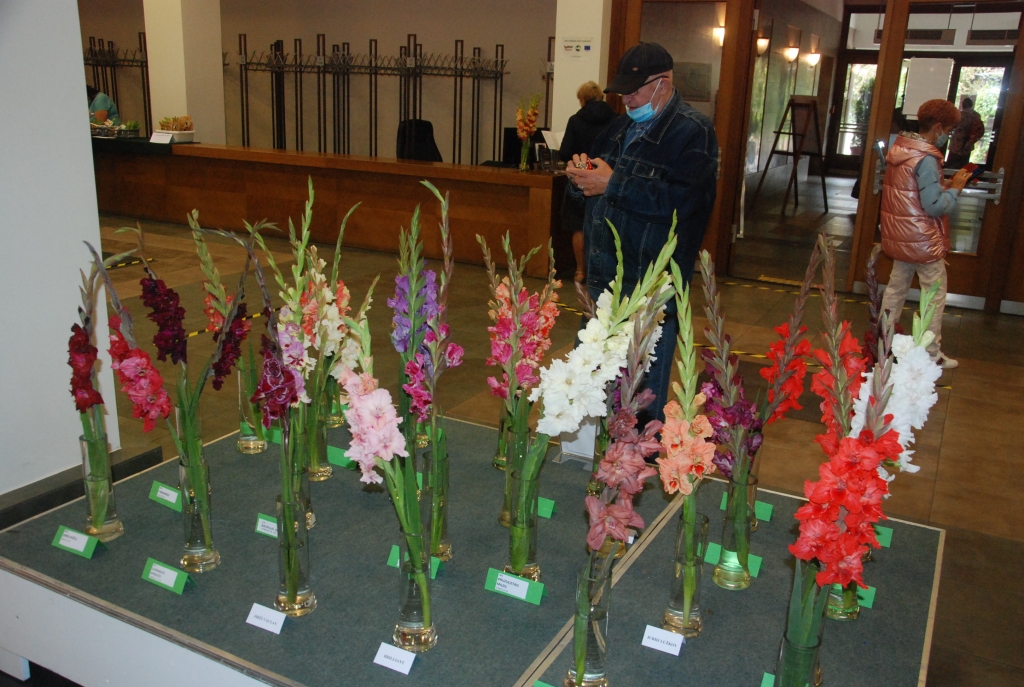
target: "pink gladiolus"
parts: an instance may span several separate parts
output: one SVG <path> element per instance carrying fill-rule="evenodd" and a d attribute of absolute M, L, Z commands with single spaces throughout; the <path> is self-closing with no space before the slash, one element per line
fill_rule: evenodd
<path fill-rule="evenodd" d="M 377 388 L 376 380 L 366 374 L 361 375 L 349 374 L 343 381 L 344 388 L 349 395 L 349 408 L 345 412 L 346 419 L 349 423 L 352 439 L 347 456 L 359 464 L 362 474 L 360 481 L 367 483 L 381 483 L 384 479 L 374 470 L 376 457 L 386 462 L 392 460 L 394 456 L 407 456 L 404 437 L 397 427 L 402 420 L 398 418 L 388 390 Z"/>
<path fill-rule="evenodd" d="M 587 539 L 588 546 L 595 551 L 600 549 L 607 536 L 619 541 L 627 541 L 630 535 L 630 528 L 644 528 L 644 521 L 633 509 L 631 500 L 621 499 L 615 505 L 607 505 L 595 496 L 586 496 L 585 503 L 590 519 L 590 528 Z"/>

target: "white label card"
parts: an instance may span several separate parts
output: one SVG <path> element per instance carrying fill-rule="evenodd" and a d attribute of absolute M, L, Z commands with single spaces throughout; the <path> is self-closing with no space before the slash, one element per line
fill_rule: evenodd
<path fill-rule="evenodd" d="M 286 615 L 276 610 L 254 603 L 245 622 L 275 634 L 280 634 Z"/>
<path fill-rule="evenodd" d="M 152 143 L 159 143 L 168 144 L 172 142 L 173 136 L 173 132 L 167 131 L 157 131 L 152 134 L 150 141 Z"/>
<path fill-rule="evenodd" d="M 149 575 L 150 579 L 165 586 L 174 588 L 179 572 L 154 563 L 151 568 Z"/>
<path fill-rule="evenodd" d="M 269 519 L 259 515 L 256 526 L 256 532 L 276 539 L 278 536 L 276 520 Z"/>
<path fill-rule="evenodd" d="M 83 553 L 88 543 L 88 536 L 84 534 L 67 529 L 65 529 L 62 534 L 59 542 L 60 545 Z"/>
<path fill-rule="evenodd" d="M 382 642 L 374 659 L 374 663 L 404 674 L 408 675 L 412 667 L 416 655 L 412 652 Z"/>
<path fill-rule="evenodd" d="M 177 503 L 180 492 L 170 489 L 166 487 L 160 486 L 157 490 L 156 494 L 158 498 L 173 504 Z"/>
<path fill-rule="evenodd" d="M 680 654 L 681 646 L 686 642 L 683 636 L 647 624 L 642 644 L 643 646 L 667 653 L 676 656 Z"/>
<path fill-rule="evenodd" d="M 529 584 L 524 580 L 499 572 L 495 584 L 496 591 L 500 591 L 524 600 L 526 599 L 529 589 Z"/>

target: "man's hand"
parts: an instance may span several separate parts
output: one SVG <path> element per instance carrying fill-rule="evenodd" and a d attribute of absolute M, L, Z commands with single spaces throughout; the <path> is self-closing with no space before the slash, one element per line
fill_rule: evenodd
<path fill-rule="evenodd" d="M 590 158 L 585 154 L 573 155 L 573 161 L 566 167 L 566 172 L 572 182 L 583 191 L 585 196 L 596 196 L 604 193 L 613 170 L 609 165 L 599 158 Z M 594 169 L 586 169 L 588 161 Z"/>
<path fill-rule="evenodd" d="M 959 190 L 963 190 L 963 189 L 971 178 L 972 173 L 965 169 L 961 169 L 954 174 L 949 183 L 949 187 Z"/>

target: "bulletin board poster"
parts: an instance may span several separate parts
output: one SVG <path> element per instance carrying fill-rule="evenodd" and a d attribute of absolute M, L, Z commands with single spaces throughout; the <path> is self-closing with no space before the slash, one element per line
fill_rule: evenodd
<path fill-rule="evenodd" d="M 568 58 L 579 59 L 592 56 L 595 52 L 593 48 L 593 37 L 563 37 L 561 43 L 563 56 Z"/>

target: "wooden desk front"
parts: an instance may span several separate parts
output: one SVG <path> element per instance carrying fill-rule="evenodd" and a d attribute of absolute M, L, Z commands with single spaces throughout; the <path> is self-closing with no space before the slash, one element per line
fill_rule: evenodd
<path fill-rule="evenodd" d="M 94 152 L 99 208 L 101 212 L 185 224 L 187 213 L 198 208 L 201 225 L 241 231 L 244 219 L 251 223 L 266 218 L 286 230 L 288 217 L 299 223 L 307 196 L 307 179 L 312 178 L 315 195 L 311 231 L 316 242 L 334 243 L 344 214 L 356 203 L 362 203 L 347 225 L 344 245 L 397 253 L 400 227 L 408 227 L 416 204 L 420 204 L 425 257 L 440 258 L 439 209 L 437 201 L 419 182 L 425 178 L 451 197 L 451 224 L 456 261 L 483 264 L 477 233 L 486 239 L 499 265 L 505 263 L 500 244 L 505 232 L 511 232 L 513 251 L 520 256 L 534 246 L 547 244 L 559 205 L 566 177 L 539 172 L 522 173 L 511 169 L 359 157 L 355 156 L 196 144 L 174 146 L 171 156 L 151 156 Z M 545 277 L 549 266 L 545 249 L 528 264 L 529 275 Z"/>

